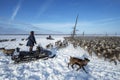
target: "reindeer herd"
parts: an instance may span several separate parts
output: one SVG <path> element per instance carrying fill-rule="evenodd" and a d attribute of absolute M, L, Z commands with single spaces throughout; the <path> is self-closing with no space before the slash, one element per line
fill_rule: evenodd
<path fill-rule="evenodd" d="M 54 43 L 55 44 L 50 43 L 46 45 L 46 49 L 50 49 L 54 47 L 56 47 L 58 49 L 64 48 L 68 46 L 68 41 L 66 40 L 60 41 L 62 40 L 59 40 Z"/>
<path fill-rule="evenodd" d="M 88 52 L 90 56 L 93 56 L 93 54 L 97 54 L 95 55 L 99 58 L 104 58 L 104 60 L 109 60 L 111 62 L 113 61 L 115 64 L 116 65 L 119 60 L 120 63 L 120 37 L 97 37 L 88 36 L 84 37 L 77 37 L 73 39 L 74 38 L 68 37 L 64 37 L 64 40 L 63 41 L 59 40 L 54 43 L 55 44 L 49 43 L 45 46 L 47 48 L 45 49 L 50 49 L 54 47 L 56 47 L 58 49 L 64 48 L 68 46 L 70 44 L 72 44 L 74 48 L 79 47 L 83 48 L 84 50 Z M 2 52 L 8 55 L 13 55 L 13 54 L 15 50 L 16 49 L 10 49 L 0 48 L 0 50 L 4 51 Z M 16 39 L 12 39 L 10 40 L 4 39 L 6 40 L 0 40 L 0 42 L 11 41 L 16 41 Z M 21 46 L 25 44 L 19 43 L 19 46 Z M 24 41 L 27 39 L 22 39 L 20 40 Z"/>
<path fill-rule="evenodd" d="M 91 57 L 93 54 L 93 53 L 97 55 L 95 56 L 98 56 L 98 58 L 104 58 L 104 60 L 108 59 L 111 63 L 112 60 L 116 65 L 118 60 L 120 63 L 120 37 L 97 37 L 89 36 L 89 37 L 87 36 L 85 37 L 77 37 L 74 39 L 73 39 L 69 37 L 65 37 L 65 39 L 67 39 L 72 45 L 73 43 L 74 48 L 78 47 L 79 46 L 88 52 Z"/>

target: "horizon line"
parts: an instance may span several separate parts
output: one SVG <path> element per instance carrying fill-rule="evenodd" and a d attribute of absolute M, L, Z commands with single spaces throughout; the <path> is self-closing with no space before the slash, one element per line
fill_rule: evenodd
<path fill-rule="evenodd" d="M 42 34 L 34 34 L 37 35 L 72 35 L 70 34 L 62 33 L 60 34 L 61 33 L 55 34 L 57 33 L 53 34 L 55 33 L 45 33 L 47 34 L 43 33 L 44 34 L 40 33 Z M 94 34 L 90 33 L 92 34 L 83 34 L 86 35 L 120 35 L 120 34 Z M 0 34 L 1 35 L 30 35 L 28 34 L 19 34 L 15 33 L 17 34 L 13 34 L 9 33 L 11 34 Z M 84 35 L 82 34 L 75 34 L 78 35 Z"/>

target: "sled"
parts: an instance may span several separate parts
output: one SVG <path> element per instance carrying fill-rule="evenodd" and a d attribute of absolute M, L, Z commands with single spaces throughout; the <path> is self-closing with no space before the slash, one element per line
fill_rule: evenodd
<path fill-rule="evenodd" d="M 55 40 L 52 38 L 47 37 L 46 39 L 51 40 Z"/>
<path fill-rule="evenodd" d="M 54 40 L 51 36 L 50 34 L 48 37 L 45 38 L 49 40 Z"/>
<path fill-rule="evenodd" d="M 55 57 L 55 55 L 52 55 L 52 52 L 48 50 L 45 49 L 45 50 L 43 50 L 39 53 L 37 51 L 33 51 L 31 53 L 27 51 L 21 51 L 19 52 L 19 55 L 13 55 L 11 58 L 14 61 L 14 63 L 20 63 L 20 62 L 29 62 L 29 61 L 34 61 L 34 60 L 43 59 L 46 60 L 50 58 L 54 58 Z M 52 55 L 52 56 L 51 56 Z"/>

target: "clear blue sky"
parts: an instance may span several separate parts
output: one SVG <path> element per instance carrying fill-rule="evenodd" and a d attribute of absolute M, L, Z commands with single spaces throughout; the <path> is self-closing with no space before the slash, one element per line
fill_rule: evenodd
<path fill-rule="evenodd" d="M 29 30 L 33 30 L 37 32 L 35 33 L 71 33 L 74 25 L 77 14 L 79 14 L 78 22 L 77 27 L 78 30 L 77 33 L 81 33 L 84 32 L 87 34 L 105 34 L 106 32 L 109 34 L 116 34 L 114 33 L 120 34 L 120 0 L 0 0 L 0 33 L 25 33 L 31 31 Z"/>

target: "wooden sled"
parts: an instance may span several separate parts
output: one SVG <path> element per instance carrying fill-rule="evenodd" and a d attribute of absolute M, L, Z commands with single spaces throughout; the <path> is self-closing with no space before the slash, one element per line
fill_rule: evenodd
<path fill-rule="evenodd" d="M 52 38 L 47 37 L 46 39 L 51 40 L 55 40 Z"/>
<path fill-rule="evenodd" d="M 51 36 L 50 34 L 48 37 L 45 38 L 49 40 L 54 40 Z"/>
<path fill-rule="evenodd" d="M 21 51 L 19 52 L 19 55 L 14 55 L 11 58 L 14 61 L 14 63 L 20 63 L 20 62 L 30 62 L 30 61 L 38 60 L 38 59 L 44 59 L 45 60 L 49 59 L 49 58 L 54 58 L 56 55 L 52 55 L 52 52 L 48 50 L 43 50 L 39 53 L 35 51 L 33 51 L 31 53 L 27 51 Z M 52 56 L 51 55 L 52 55 Z"/>

